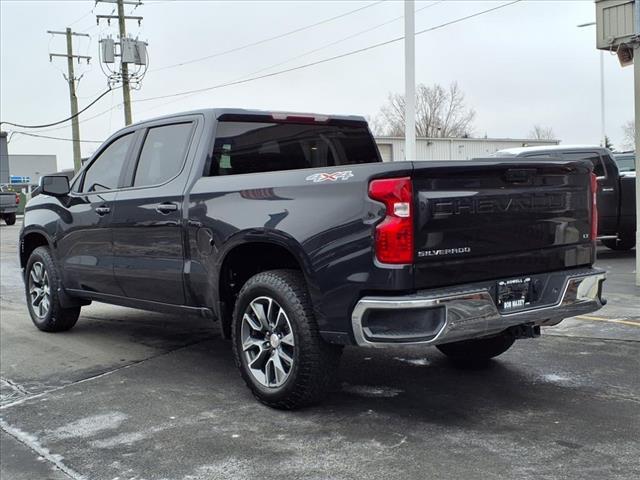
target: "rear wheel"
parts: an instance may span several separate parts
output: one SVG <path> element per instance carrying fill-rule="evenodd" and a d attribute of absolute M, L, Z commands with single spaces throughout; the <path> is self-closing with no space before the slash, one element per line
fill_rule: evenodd
<path fill-rule="evenodd" d="M 333 381 L 339 362 L 341 348 L 324 342 L 320 336 L 311 305 L 304 278 L 299 272 L 291 270 L 274 270 L 256 274 L 243 286 L 236 303 L 233 316 L 232 337 L 235 360 L 243 378 L 254 395 L 263 403 L 274 408 L 293 409 L 316 403 L 324 397 Z"/>
<path fill-rule="evenodd" d="M 11 214 L 6 214 L 4 217 L 4 219 L 7 225 L 14 225 L 16 221 L 16 213 L 9 213 Z"/>
<path fill-rule="evenodd" d="M 40 330 L 48 332 L 57 332 L 69 330 L 77 323 L 81 307 L 63 308 L 60 303 L 59 289 L 61 288 L 61 282 L 55 264 L 47 247 L 41 246 L 33 251 L 29 258 L 25 272 L 25 284 L 28 309 L 34 325 Z"/>
<path fill-rule="evenodd" d="M 603 246 L 604 245 L 610 249 L 618 251 L 623 251 L 632 249 L 635 245 L 635 238 L 630 236 L 628 237 L 623 237 L 619 239 L 602 239 Z"/>
<path fill-rule="evenodd" d="M 485 362 L 492 358 L 500 355 L 508 350 L 515 343 L 515 337 L 512 333 L 505 331 L 496 336 L 437 345 L 437 348 L 444 354 L 451 359 L 458 362 L 467 363 Z"/>

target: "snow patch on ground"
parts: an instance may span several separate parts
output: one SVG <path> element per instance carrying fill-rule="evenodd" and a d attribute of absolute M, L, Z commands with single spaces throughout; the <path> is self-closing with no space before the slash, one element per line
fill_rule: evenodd
<path fill-rule="evenodd" d="M 124 433 L 102 440 L 96 440 L 91 442 L 91 446 L 97 448 L 111 448 L 123 445 L 130 445 L 145 439 L 150 435 L 142 432 L 131 432 L 129 433 Z"/>
<path fill-rule="evenodd" d="M 58 428 L 50 433 L 48 436 L 57 439 L 82 438 L 90 437 L 106 430 L 116 429 L 129 417 L 125 414 L 120 412 L 112 412 L 110 413 L 95 415 L 83 418 Z"/>
<path fill-rule="evenodd" d="M 567 385 L 573 383 L 571 379 L 568 377 L 551 373 L 553 374 L 543 374 L 542 376 L 542 380 L 548 383 L 550 383 L 562 385 Z"/>
<path fill-rule="evenodd" d="M 412 358 L 406 359 L 408 358 L 394 357 L 394 359 L 401 362 L 410 364 L 416 366 L 426 366 L 430 364 L 429 360 L 425 358 L 417 358 L 419 359 Z"/>
<path fill-rule="evenodd" d="M 389 398 L 398 396 L 403 390 L 382 386 L 353 385 L 345 383 L 342 386 L 342 390 L 347 393 L 372 398 Z"/>
<path fill-rule="evenodd" d="M 237 459 L 232 457 L 215 464 L 206 465 L 198 467 L 194 473 L 183 477 L 186 480 L 193 480 L 226 479 L 230 480 L 256 478 L 257 476 L 249 461 Z"/>
<path fill-rule="evenodd" d="M 48 461 L 52 463 L 54 467 L 60 470 L 74 480 L 86 480 L 86 477 L 80 474 L 63 463 L 64 456 L 53 454 L 46 448 L 42 446 L 38 438 L 34 435 L 28 433 L 8 424 L 2 419 L 0 419 L 0 428 L 4 431 Z"/>

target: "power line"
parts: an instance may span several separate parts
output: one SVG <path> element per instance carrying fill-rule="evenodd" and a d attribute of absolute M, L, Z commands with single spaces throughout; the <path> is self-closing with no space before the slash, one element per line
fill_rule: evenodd
<path fill-rule="evenodd" d="M 134 100 L 134 102 L 143 102 L 161 99 L 181 96 L 208 91 L 225 87 L 248 83 L 257 80 L 272 77 L 322 64 L 361 53 L 394 43 L 398 42 L 404 39 L 404 35 L 399 37 L 348 52 L 298 66 L 240 80 L 232 81 L 207 87 L 171 94 Z M 513 1 L 453 20 L 448 22 L 424 29 L 415 33 L 416 36 L 473 18 L 488 13 L 498 10 L 522 1 L 524 0 L 513 0 Z"/>
<path fill-rule="evenodd" d="M 70 27 L 78 23 L 82 20 L 89 16 L 93 13 L 93 8 L 76 20 L 67 25 Z"/>
<path fill-rule="evenodd" d="M 206 60 L 242 50 L 285 37 L 339 19 L 353 14 L 372 7 L 384 2 L 385 0 L 379 0 L 375 2 L 344 13 L 315 23 L 264 39 L 237 47 L 202 57 L 178 63 L 157 68 L 150 71 L 153 72 L 190 64 Z"/>
<path fill-rule="evenodd" d="M 11 132 L 11 137 L 15 134 L 28 136 L 32 137 L 48 139 L 64 141 L 69 141 L 73 142 L 75 140 L 71 138 L 66 138 L 50 136 L 18 131 Z M 97 144 L 103 143 L 103 141 L 91 140 L 78 140 L 82 143 L 99 143 Z"/>
<path fill-rule="evenodd" d="M 90 117 L 85 118 L 79 121 L 80 126 L 81 125 L 104 115 L 115 109 L 123 106 L 123 102 L 113 105 L 109 109 L 104 110 L 97 114 Z M 66 125 L 62 126 L 43 129 L 38 131 L 38 133 L 57 131 L 63 130 L 70 127 Z M 116 90 L 115 87 L 112 92 Z"/>
<path fill-rule="evenodd" d="M 212 86 L 179 93 L 133 100 L 134 103 L 143 102 L 188 95 L 249 82 L 307 68 L 313 66 L 353 55 L 377 48 L 403 40 L 405 36 L 401 36 L 393 39 L 341 54 L 287 69 L 274 72 L 267 74 L 235 81 L 228 82 Z M 524 0 L 514 0 L 514 1 L 494 7 L 441 24 L 418 31 L 415 35 L 418 35 L 443 28 L 447 26 L 467 20 L 523 1 Z M 104 115 L 117 108 L 123 105 L 119 103 L 91 117 L 84 119 L 80 123 L 89 121 Z M 104 95 L 109 92 L 108 91 L 102 94 Z"/>
<path fill-rule="evenodd" d="M 110 88 L 105 91 L 94 100 L 91 103 L 75 114 L 60 121 L 54 122 L 48 124 L 34 125 L 27 125 L 19 124 L 11 122 L 4 121 L 0 121 L 0 125 L 4 124 L 13 126 L 15 127 L 31 129 L 36 129 L 49 127 L 61 124 L 69 121 L 77 117 L 91 107 L 107 94 L 114 89 Z"/>
<path fill-rule="evenodd" d="M 316 48 L 302 53 L 277 63 L 251 72 L 231 80 L 230 81 L 240 80 L 246 77 L 260 73 L 301 58 L 305 57 L 334 45 L 339 44 L 356 37 L 392 23 L 403 18 L 403 16 L 399 16 L 392 19 L 347 36 L 332 42 L 328 43 Z M 417 13 L 440 4 L 446 0 L 438 0 L 416 10 Z M 179 100 L 181 99 L 176 99 L 149 109 L 152 110 Z M 199 92 L 188 94 L 187 96 L 195 95 Z"/>
<path fill-rule="evenodd" d="M 248 75 L 252 75 L 266 71 L 270 69 L 310 55 L 317 52 L 359 36 L 395 22 L 405 17 L 403 16 L 397 16 L 397 17 L 371 27 L 364 29 L 342 38 L 305 52 L 277 63 L 249 73 Z M 416 13 L 420 12 L 444 2 L 446 0 L 439 0 L 420 8 L 416 10 Z"/>

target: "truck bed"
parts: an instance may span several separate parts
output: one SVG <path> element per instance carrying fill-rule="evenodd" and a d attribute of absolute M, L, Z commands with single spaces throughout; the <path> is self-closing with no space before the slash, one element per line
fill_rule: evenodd
<path fill-rule="evenodd" d="M 415 288 L 439 287 L 459 283 L 557 270 L 592 264 L 594 259 L 592 239 L 590 235 L 591 202 L 589 184 L 590 169 L 588 163 L 559 161 L 522 161 L 507 162 L 489 159 L 450 163 L 414 163 L 413 179 L 417 208 L 415 247 L 416 251 Z"/>

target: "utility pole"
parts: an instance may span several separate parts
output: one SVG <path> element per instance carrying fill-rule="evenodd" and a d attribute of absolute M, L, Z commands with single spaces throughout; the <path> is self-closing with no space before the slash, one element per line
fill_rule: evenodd
<path fill-rule="evenodd" d="M 404 39 L 405 53 L 405 160 L 416 160 L 415 108 L 415 0 L 405 0 L 404 5 L 405 35 Z"/>
<path fill-rule="evenodd" d="M 635 280 L 636 286 L 640 286 L 640 0 L 629 1 L 611 0 L 595 0 L 596 14 L 596 48 L 602 51 L 615 52 L 622 68 L 634 64 L 635 130 L 635 163 L 636 167 L 635 184 L 636 224 L 636 262 Z"/>
<path fill-rule="evenodd" d="M 633 47 L 635 51 L 634 56 L 634 76 L 635 116 L 635 156 L 636 176 L 635 181 L 636 199 L 636 275 L 635 280 L 636 286 L 640 286 L 640 0 L 635 0 L 634 8 L 635 40 Z"/>
<path fill-rule="evenodd" d="M 88 34 L 77 33 L 73 32 L 70 28 L 66 28 L 66 32 L 54 31 L 46 31 L 53 35 L 66 35 L 67 54 L 50 53 L 50 61 L 55 57 L 67 57 L 68 74 L 64 77 L 68 81 L 69 88 L 72 122 L 73 155 L 74 161 L 74 171 L 77 173 L 81 167 L 81 160 L 80 139 L 78 115 L 78 103 L 76 93 L 76 81 L 80 80 L 75 77 L 73 60 L 77 58 L 79 62 L 84 59 L 89 63 L 91 56 L 73 55 L 73 47 L 72 36 L 82 36 L 89 37 Z"/>
<path fill-rule="evenodd" d="M 125 120 L 125 125 L 129 125 L 132 123 L 131 104 L 129 80 L 128 64 L 123 62 L 121 65 L 122 72 L 123 92 L 123 96 Z M 118 0 L 118 11 L 119 33 L 121 39 L 126 38 L 126 26 L 123 0 Z"/>
<path fill-rule="evenodd" d="M 144 17 L 138 16 L 125 16 L 124 5 L 127 4 L 138 6 L 142 5 L 141 1 L 123 0 L 96 0 L 96 3 L 100 2 L 105 3 L 117 3 L 117 16 L 111 15 L 97 15 L 98 24 L 101 19 L 106 19 L 109 24 L 111 19 L 118 18 L 119 34 L 121 44 L 127 38 L 126 33 L 126 20 L 136 20 L 139 24 Z M 130 84 L 129 64 L 123 60 L 121 53 L 121 75 L 125 121 L 125 125 L 130 125 L 132 122 Z"/>

